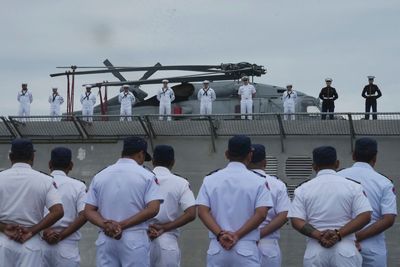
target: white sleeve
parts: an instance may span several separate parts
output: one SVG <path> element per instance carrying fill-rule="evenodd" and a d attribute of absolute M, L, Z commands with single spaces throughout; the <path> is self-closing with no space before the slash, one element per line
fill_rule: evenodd
<path fill-rule="evenodd" d="M 160 101 L 161 97 L 161 90 L 158 90 L 157 95 L 157 100 Z"/>
<path fill-rule="evenodd" d="M 277 195 L 276 206 L 274 207 L 277 213 L 288 211 L 290 207 L 290 201 L 287 191 L 286 185 L 282 182 Z"/>
<path fill-rule="evenodd" d="M 199 191 L 196 201 L 196 205 L 201 205 L 209 207 L 211 207 L 210 198 L 205 184 L 203 180 L 203 183 Z"/>
<path fill-rule="evenodd" d="M 196 204 L 193 192 L 192 191 L 190 188 L 189 183 L 187 182 L 184 187 L 182 191 L 181 197 L 179 202 L 180 204 L 180 206 L 183 211 L 190 207 L 194 206 Z"/>
<path fill-rule="evenodd" d="M 47 186 L 48 186 L 46 197 L 46 208 L 49 209 L 53 206 L 57 204 L 62 204 L 61 198 L 60 197 L 57 191 L 56 186 L 54 181 L 50 181 Z"/>
<path fill-rule="evenodd" d="M 32 93 L 29 93 L 30 104 L 31 103 L 33 102 L 33 97 Z"/>
<path fill-rule="evenodd" d="M 131 99 L 131 103 L 134 104 L 136 100 L 136 99 L 133 93 L 132 93 L 131 97 L 132 95 Z"/>
<path fill-rule="evenodd" d="M 84 210 L 86 197 L 86 187 L 83 183 L 79 190 L 79 192 L 77 198 L 77 212 L 79 213 Z"/>
<path fill-rule="evenodd" d="M 154 176 L 150 179 L 148 179 L 145 193 L 144 200 L 145 198 L 145 203 L 147 204 L 152 201 L 157 200 L 163 201 L 163 199 L 161 195 L 159 190 L 159 186 L 157 178 Z"/>
<path fill-rule="evenodd" d="M 92 102 L 94 106 L 96 102 L 96 96 L 94 95 L 92 95 Z"/>
<path fill-rule="evenodd" d="M 255 208 L 264 207 L 273 207 L 273 204 L 270 191 L 267 187 L 267 182 L 263 182 L 263 183 L 259 185 L 258 192 L 256 197 L 256 201 Z"/>
<path fill-rule="evenodd" d="M 288 218 L 298 218 L 304 220 L 306 220 L 306 213 L 304 201 L 302 194 L 301 187 L 298 187 L 294 192 L 294 198 L 290 206 L 288 214 Z"/>
<path fill-rule="evenodd" d="M 171 91 L 170 96 L 171 102 L 175 100 L 175 95 L 173 90 L 171 89 L 170 88 Z"/>
<path fill-rule="evenodd" d="M 122 100 L 122 95 L 121 92 L 118 96 L 118 100 L 120 104 Z"/>
<path fill-rule="evenodd" d="M 48 101 L 51 105 L 52 102 L 52 96 L 49 96 Z"/>
<path fill-rule="evenodd" d="M 384 187 L 383 194 L 381 200 L 381 213 L 384 214 L 393 214 L 397 215 L 397 206 L 396 201 L 395 188 L 393 184 L 388 184 L 388 185 Z"/>
<path fill-rule="evenodd" d="M 93 206 L 98 207 L 98 195 L 96 185 L 96 177 L 94 177 L 89 187 L 89 189 L 86 195 L 85 203 Z"/>
<path fill-rule="evenodd" d="M 198 92 L 197 97 L 198 100 L 201 100 L 201 88 Z"/>
<path fill-rule="evenodd" d="M 242 95 L 243 92 L 242 87 L 239 87 L 238 91 L 238 95 Z"/>
<path fill-rule="evenodd" d="M 215 101 L 216 99 L 216 94 L 214 90 L 211 92 L 212 101 Z"/>
<path fill-rule="evenodd" d="M 354 192 L 352 207 L 353 213 L 356 217 L 357 216 L 363 212 L 372 211 L 372 208 L 361 185 L 357 184 L 355 186 L 354 184 L 353 194 Z"/>
<path fill-rule="evenodd" d="M 251 90 L 252 94 L 255 94 L 256 92 L 256 90 L 254 86 L 252 86 Z"/>
<path fill-rule="evenodd" d="M 80 99 L 81 104 L 83 104 L 84 96 L 82 93 Z"/>
<path fill-rule="evenodd" d="M 17 97 L 17 101 L 20 101 L 21 94 L 22 93 L 18 92 Z"/>
<path fill-rule="evenodd" d="M 63 104 L 64 102 L 64 98 L 61 96 L 59 96 L 60 104 Z"/>

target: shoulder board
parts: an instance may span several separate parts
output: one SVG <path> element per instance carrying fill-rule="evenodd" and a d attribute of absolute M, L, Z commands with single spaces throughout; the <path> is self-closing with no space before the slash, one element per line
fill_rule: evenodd
<path fill-rule="evenodd" d="M 344 177 L 348 180 L 354 182 L 358 184 L 362 184 L 361 183 L 350 178 Z"/>
<path fill-rule="evenodd" d="M 261 177 L 266 178 L 266 175 L 261 174 L 253 170 L 251 170 L 253 173 Z"/>
<path fill-rule="evenodd" d="M 310 181 L 312 179 L 308 179 L 304 181 L 297 185 L 296 188 L 297 188 L 306 183 Z"/>
<path fill-rule="evenodd" d="M 53 177 L 53 176 L 43 171 L 38 171 L 41 173 L 47 176 L 52 177 Z"/>
<path fill-rule="evenodd" d="M 142 165 L 143 168 L 150 172 L 154 175 L 156 176 L 156 175 L 151 169 L 144 165 Z"/>
<path fill-rule="evenodd" d="M 386 178 L 393 184 L 394 183 L 393 180 L 388 177 L 382 173 L 378 172 L 378 173 Z"/>
<path fill-rule="evenodd" d="M 69 177 L 75 180 L 79 181 L 86 185 L 86 182 L 84 180 L 73 177 Z"/>
<path fill-rule="evenodd" d="M 208 176 L 217 172 L 222 169 L 217 169 L 207 174 L 206 176 Z"/>

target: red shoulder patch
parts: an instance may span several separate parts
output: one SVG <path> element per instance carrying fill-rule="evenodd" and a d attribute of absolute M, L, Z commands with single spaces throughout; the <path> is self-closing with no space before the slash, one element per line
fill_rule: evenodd
<path fill-rule="evenodd" d="M 154 180 L 157 185 L 160 185 L 158 180 L 155 176 Z"/>

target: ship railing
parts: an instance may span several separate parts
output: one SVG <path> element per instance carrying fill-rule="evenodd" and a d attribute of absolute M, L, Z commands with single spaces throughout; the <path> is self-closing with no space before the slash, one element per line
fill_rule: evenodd
<path fill-rule="evenodd" d="M 376 113 L 377 120 L 372 120 L 373 113 L 369 113 L 370 120 L 365 119 L 366 113 L 334 113 L 333 120 L 327 112 L 327 120 L 322 120 L 322 113 L 295 113 L 293 118 L 281 113 L 267 113 L 246 115 L 237 114 L 227 114 L 197 115 L 189 114 L 162 116 L 157 114 L 128 116 L 110 115 L 98 115 L 89 117 L 77 116 L 40 116 L 20 117 L 16 116 L 0 117 L 0 142 L 8 141 L 16 137 L 22 137 L 49 142 L 71 141 L 84 142 L 100 142 L 117 141 L 127 136 L 142 136 L 153 140 L 159 137 L 177 136 L 186 137 L 200 137 L 211 138 L 214 145 L 216 139 L 221 136 L 231 136 L 237 134 L 243 134 L 251 136 L 279 136 L 282 142 L 288 136 L 350 136 L 351 140 L 358 136 L 400 136 L 400 113 Z"/>

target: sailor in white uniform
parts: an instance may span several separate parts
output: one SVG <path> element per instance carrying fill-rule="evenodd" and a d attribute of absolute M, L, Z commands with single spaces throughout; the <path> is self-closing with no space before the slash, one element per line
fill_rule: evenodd
<path fill-rule="evenodd" d="M 51 177 L 41 173 L 32 169 L 34 158 L 34 149 L 31 141 L 26 139 L 16 139 L 12 141 L 11 150 L 9 155 L 12 165 L 10 169 L 0 172 L 0 267 L 14 266 L 19 267 L 43 267 L 42 250 L 44 244 L 38 233 L 54 224 L 58 220 L 63 217 L 63 209 L 60 197 L 56 189 L 55 184 Z M 44 215 L 45 207 L 50 211 L 45 217 Z"/>
<path fill-rule="evenodd" d="M 135 102 L 135 97 L 132 92 L 129 91 L 129 85 L 123 85 L 123 91 L 119 94 L 118 98 L 119 102 L 121 105 L 120 110 L 120 114 L 121 116 L 120 121 L 124 121 L 125 120 L 130 121 L 133 119 L 131 118 L 132 112 L 132 106 Z M 126 117 L 121 117 L 123 116 L 128 116 Z"/>
<path fill-rule="evenodd" d="M 241 115 L 242 113 L 241 119 L 246 119 L 246 117 L 244 114 L 252 114 L 253 110 L 253 102 L 252 98 L 256 95 L 256 91 L 255 87 L 251 84 L 249 84 L 249 80 L 247 76 L 243 76 L 245 77 L 242 77 L 243 85 L 239 87 L 238 94 L 241 98 L 240 105 L 240 109 Z M 252 116 L 248 115 L 247 118 L 252 121 Z"/>
<path fill-rule="evenodd" d="M 226 155 L 230 162 L 225 168 L 210 174 L 204 178 L 203 183 L 200 189 L 196 202 L 198 206 L 198 213 L 200 218 L 209 231 L 210 244 L 207 253 L 207 267 L 225 266 L 236 267 L 247 267 L 260 266 L 260 258 L 257 243 L 260 237 L 259 225 L 265 220 L 268 210 L 272 205 L 271 195 L 266 185 L 265 179 L 263 179 L 251 171 L 246 168 L 252 157 L 252 150 L 250 138 L 246 136 L 234 136 L 229 141 L 228 148 Z"/>
<path fill-rule="evenodd" d="M 290 205 L 290 200 L 287 193 L 287 189 L 285 183 L 275 177 L 267 175 L 265 171 L 267 164 L 266 157 L 266 153 L 264 145 L 258 144 L 253 144 L 253 157 L 248 169 L 250 169 L 261 177 L 266 180 L 267 184 L 272 196 L 273 206 L 268 212 L 267 218 L 260 226 L 260 237 L 261 239 L 258 244 L 262 258 L 261 263 L 261 267 L 281 267 L 281 251 L 279 245 L 280 234 L 279 230 L 287 221 L 287 215 Z"/>
<path fill-rule="evenodd" d="M 163 80 L 162 82 L 163 84 L 162 89 L 161 87 L 157 93 L 157 99 L 160 103 L 159 110 L 159 114 L 162 115 L 169 115 L 171 114 L 171 102 L 174 101 L 175 97 L 174 91 L 168 86 L 168 80 Z M 167 116 L 167 120 L 171 120 L 171 116 Z M 160 116 L 158 119 L 163 120 L 163 116 Z"/>
<path fill-rule="evenodd" d="M 160 210 L 156 217 L 150 220 L 150 225 L 148 233 L 151 239 L 150 264 L 151 267 L 179 267 L 181 255 L 178 243 L 179 232 L 179 228 L 194 220 L 196 216 L 195 198 L 190 188 L 189 182 L 185 179 L 172 173 L 171 170 L 175 162 L 174 155 L 174 151 L 172 147 L 167 145 L 159 145 L 154 148 L 153 158 L 154 172 L 159 182 L 161 195 L 164 201 L 160 206 Z"/>
<path fill-rule="evenodd" d="M 86 92 L 81 94 L 80 101 L 82 105 L 82 112 L 83 120 L 88 122 L 92 122 L 93 120 L 93 114 L 94 106 L 96 102 L 96 97 L 91 91 L 91 87 L 90 85 L 86 85 L 85 88 L 86 88 Z"/>
<path fill-rule="evenodd" d="M 201 88 L 198 92 L 197 97 L 200 102 L 200 114 L 203 115 L 208 115 L 212 114 L 212 102 L 216 100 L 216 96 L 215 91 L 211 88 L 209 86 L 209 82 L 210 81 L 206 80 L 203 83 L 203 88 Z"/>
<path fill-rule="evenodd" d="M 152 159 L 147 152 L 147 142 L 140 137 L 129 137 L 125 139 L 121 158 L 114 164 L 104 169 L 93 178 L 87 194 L 85 213 L 87 220 L 99 227 L 101 231 L 96 242 L 96 267 L 118 267 L 122 266 L 137 267 L 148 267 L 150 263 L 149 253 L 150 249 L 150 242 L 147 234 L 148 220 L 157 215 L 162 199 L 160 195 L 156 177 L 142 166 L 145 160 Z"/>
<path fill-rule="evenodd" d="M 363 258 L 363 267 L 373 267 L 377 266 L 382 267 L 387 267 L 387 254 L 384 231 L 390 228 L 394 224 L 397 214 L 396 197 L 393 183 L 387 178 L 374 170 L 377 157 L 378 146 L 376 140 L 369 138 L 361 138 L 356 141 L 353 155 L 354 165 L 339 172 L 340 175 L 353 179 L 362 185 L 366 193 L 373 210 L 371 222 L 363 229 L 356 233 L 356 237 L 361 246 L 361 254 Z"/>
<path fill-rule="evenodd" d="M 28 92 L 27 83 L 22 83 L 22 87 L 21 91 L 18 92 L 17 99 L 20 104 L 19 107 L 18 116 L 30 116 L 30 106 L 33 101 L 32 93 L 29 90 Z"/>
<path fill-rule="evenodd" d="M 48 101 L 50 104 L 50 116 L 55 117 L 51 119 L 53 120 L 51 121 L 60 121 L 61 119 L 62 118 L 57 118 L 57 116 L 61 116 L 61 110 L 60 106 L 64 103 L 64 101 L 63 97 L 58 94 L 58 89 L 57 87 L 53 87 L 52 90 L 52 94 L 49 96 Z"/>
<path fill-rule="evenodd" d="M 295 113 L 295 108 L 297 100 L 297 92 L 293 90 L 292 89 L 292 85 L 290 84 L 286 86 L 287 90 L 283 93 L 282 98 L 284 110 L 284 120 L 287 120 L 290 115 L 291 120 L 295 120 L 295 115 L 292 113 Z"/>
<path fill-rule="evenodd" d="M 43 233 L 43 239 L 47 242 L 44 247 L 43 255 L 44 259 L 44 267 L 50 267 L 54 266 L 61 267 L 80 267 L 80 257 L 78 243 L 81 237 L 79 230 L 86 222 L 84 214 L 84 210 L 86 194 L 86 187 L 84 183 L 76 179 L 68 177 L 68 173 L 72 170 L 73 164 L 71 160 L 72 154 L 70 149 L 62 147 L 56 147 L 51 152 L 51 159 L 49 163 L 49 167 L 51 171 L 51 175 L 57 185 L 57 190 L 61 197 L 64 210 L 64 217 L 50 228 L 46 229 Z"/>
<path fill-rule="evenodd" d="M 372 209 L 360 183 L 344 178 L 335 172 L 339 165 L 336 154 L 336 150 L 333 147 L 327 146 L 315 148 L 313 154 L 313 167 L 317 174 L 315 178 L 304 183 L 297 188 L 294 193 L 294 197 L 288 215 L 294 228 L 301 233 L 309 237 L 304 257 L 303 263 L 305 267 L 317 267 L 321 266 L 340 267 L 361 267 L 362 262 L 362 258 L 355 244 L 355 233 L 370 222 Z"/>

